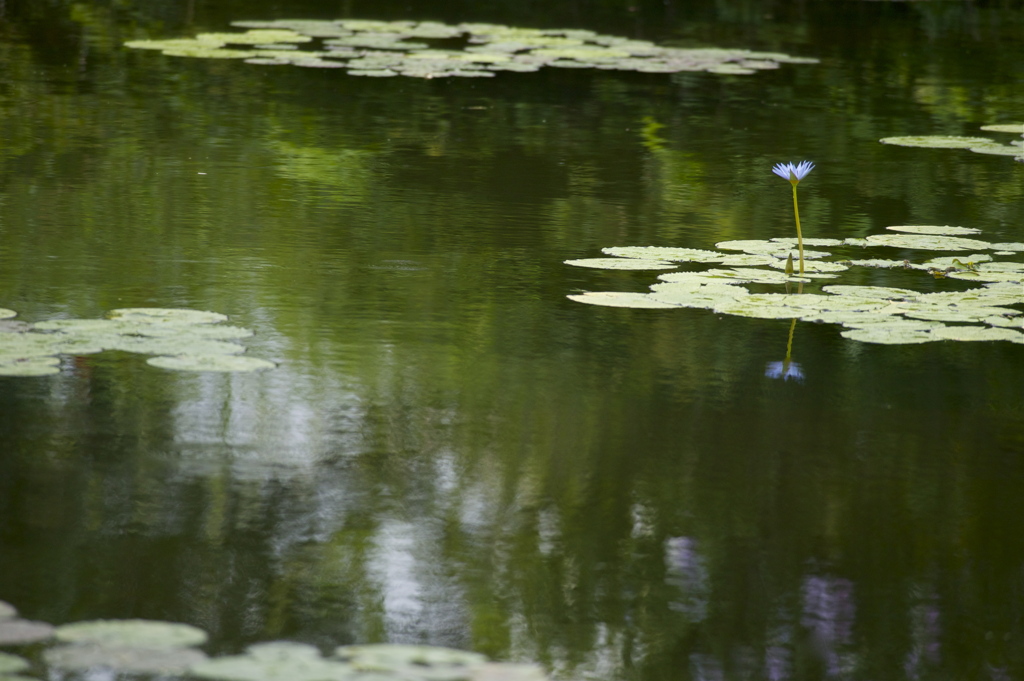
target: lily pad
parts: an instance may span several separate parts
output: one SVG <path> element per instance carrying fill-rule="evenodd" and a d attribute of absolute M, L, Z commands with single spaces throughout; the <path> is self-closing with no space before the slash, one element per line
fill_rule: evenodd
<path fill-rule="evenodd" d="M 57 628 L 55 633 L 58 640 L 66 643 L 85 644 L 92 644 L 109 647 L 178 648 L 205 644 L 208 638 L 206 632 L 191 625 L 150 620 L 129 619 L 127 620 L 98 620 L 79 622 L 63 625 Z"/>
<path fill-rule="evenodd" d="M 1016 123 L 1011 123 L 1007 124 L 994 124 L 981 126 L 980 129 L 984 131 L 995 132 L 1002 132 L 1024 134 L 1024 124 Z"/>
<path fill-rule="evenodd" d="M 147 360 L 147 364 L 161 368 L 182 371 L 248 372 L 274 368 L 276 364 L 266 360 L 250 357 L 220 354 L 189 354 L 191 355 L 153 357 Z"/>
<path fill-rule="evenodd" d="M 932 330 L 932 334 L 943 340 L 968 341 L 994 341 L 1005 340 L 1020 343 L 1024 342 L 1024 336 L 1021 332 L 1005 328 L 999 328 L 958 325 L 954 326 L 946 326 Z"/>
<path fill-rule="evenodd" d="M 282 641 L 249 646 L 246 655 L 230 656 L 207 660 L 193 665 L 190 670 L 191 675 L 201 678 L 227 681 L 356 681 L 356 675 L 352 667 L 341 662 L 322 658 L 315 647 L 297 643 Z"/>
<path fill-rule="evenodd" d="M 14 311 L 9 309 L 4 308 L 0 308 L 0 319 L 8 319 L 16 316 L 18 314 Z"/>
<path fill-rule="evenodd" d="M 44 357 L 32 357 L 7 360 L 0 359 L 0 376 L 6 376 L 13 377 L 17 376 L 24 377 L 46 376 L 60 373 L 60 360 L 56 357 L 42 356 Z"/>
<path fill-rule="evenodd" d="M 687 248 L 659 247 L 611 247 L 603 248 L 602 252 L 612 256 L 623 258 L 632 258 L 646 260 L 682 262 L 715 263 L 720 262 L 725 255 L 720 252 Z"/>
<path fill-rule="evenodd" d="M 613 307 L 623 307 L 657 309 L 673 308 L 677 306 L 657 301 L 648 294 L 625 292 L 585 292 L 587 293 L 567 295 L 569 299 L 583 303 Z"/>
<path fill-rule="evenodd" d="M 0 645 L 6 646 L 13 645 L 21 645 L 39 642 L 52 638 L 54 631 L 54 627 L 48 623 L 14 618 L 0 620 Z"/>
<path fill-rule="evenodd" d="M 979 137 L 934 135 L 932 136 L 908 136 L 883 138 L 878 141 L 884 144 L 912 147 L 939 148 L 947 149 L 954 148 L 962 148 L 966 149 L 975 146 L 991 143 L 991 139 Z"/>
<path fill-rule="evenodd" d="M 111 310 L 109 314 L 110 319 L 144 321 L 158 323 L 196 324 L 215 323 L 228 320 L 227 316 L 219 313 L 189 309 L 171 308 L 122 308 Z"/>
<path fill-rule="evenodd" d="M 30 666 L 28 661 L 21 657 L 5 653 L 0 653 L 0 675 L 14 674 L 21 671 L 27 670 Z"/>
<path fill-rule="evenodd" d="M 874 286 L 832 285 L 826 285 L 822 290 L 830 294 L 882 300 L 897 300 L 912 299 L 919 295 L 918 292 L 908 289 Z"/>
<path fill-rule="evenodd" d="M 879 324 L 868 327 L 851 329 L 841 332 L 841 336 L 848 339 L 868 343 L 895 345 L 904 344 L 919 344 L 941 340 L 938 336 L 934 335 L 931 330 L 924 330 L 913 328 L 904 328 L 883 324 Z"/>
<path fill-rule="evenodd" d="M 158 647 L 154 648 L 127 646 L 111 646 L 91 644 L 77 644 L 54 647 L 43 652 L 43 658 L 47 664 L 54 668 L 73 671 L 84 671 L 98 669 L 106 669 L 122 673 L 162 675 L 183 675 L 193 666 L 201 663 L 208 658 L 203 652 L 194 649 Z"/>
<path fill-rule="evenodd" d="M 752 254 L 778 255 L 783 258 L 792 253 L 796 259 L 797 247 L 786 242 L 780 242 L 764 240 L 733 240 L 716 243 L 716 247 L 725 250 L 737 250 Z M 821 251 L 814 251 L 805 248 L 804 255 L 805 260 L 828 257 L 832 253 Z"/>
<path fill-rule="evenodd" d="M 16 608 L 12 605 L 4 601 L 0 601 L 0 620 L 5 619 L 9 619 L 17 616 L 17 612 Z"/>
<path fill-rule="evenodd" d="M 419 676 L 418 672 L 431 671 L 435 677 L 438 672 L 449 672 L 443 676 L 454 681 L 458 679 L 469 679 L 474 668 L 487 662 L 487 657 L 478 653 L 440 647 L 413 645 L 380 644 L 378 645 L 364 645 L 342 646 L 335 650 L 334 657 L 347 662 L 360 671 L 373 672 L 389 672 L 404 676 Z"/>
<path fill-rule="evenodd" d="M 981 154 L 1010 156 L 1021 156 L 1024 152 L 1019 146 L 1002 145 L 991 143 L 983 145 L 973 146 L 968 149 L 972 152 Z"/>
<path fill-rule="evenodd" d="M 917 235 L 907 234 L 882 234 L 867 237 L 868 245 L 875 246 L 885 246 L 908 249 L 948 251 L 957 251 L 982 249 L 990 249 L 991 243 L 974 239 L 948 236 Z"/>
<path fill-rule="evenodd" d="M 565 264 L 581 267 L 615 270 L 655 270 L 674 269 L 679 266 L 674 263 L 656 260 L 647 260 L 636 258 L 589 258 L 589 259 L 564 260 Z"/>
<path fill-rule="evenodd" d="M 917 234 L 923 234 L 953 236 L 973 234 L 981 233 L 980 229 L 952 226 L 937 226 L 915 225 L 902 225 L 900 226 L 889 226 L 885 229 L 901 232 Z"/>

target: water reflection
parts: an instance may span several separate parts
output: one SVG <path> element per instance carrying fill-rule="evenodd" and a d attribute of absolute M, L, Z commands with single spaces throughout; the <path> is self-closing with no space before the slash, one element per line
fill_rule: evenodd
<path fill-rule="evenodd" d="M 880 348 L 843 342 L 831 328 L 800 324 L 800 363 L 793 361 L 794 321 L 783 360 L 765 365 L 765 347 L 779 350 L 778 323 L 691 311 L 604 310 L 564 303 L 569 290 L 641 290 L 650 282 L 631 274 L 567 271 L 560 261 L 610 245 L 708 246 L 724 239 L 777 237 L 790 218 L 765 170 L 781 148 L 836 161 L 805 190 L 804 209 L 818 236 L 858 236 L 906 222 L 976 225 L 994 240 L 1019 241 L 1024 192 L 1012 161 L 878 146 L 883 135 L 962 130 L 1024 108 L 1014 82 L 1017 11 L 991 12 L 971 61 L 953 22 L 918 30 L 937 10 L 872 2 L 771 8 L 800 16 L 765 35 L 758 3 L 696 3 L 676 30 L 691 40 L 715 37 L 826 57 L 822 67 L 731 79 L 554 73 L 487 84 L 354 82 L 323 73 L 240 70 L 235 64 L 140 60 L 115 48 L 137 24 L 94 14 L 85 73 L 35 57 L 17 22 L 7 43 L 0 213 L 0 292 L 28 319 L 95 315 L 116 306 L 177 305 L 221 311 L 257 331 L 250 352 L 281 363 L 276 371 L 254 376 L 169 376 L 124 356 L 81 357 L 52 381 L 0 381 L 0 595 L 41 620 L 139 616 L 190 621 L 212 631 L 221 650 L 282 636 L 330 646 L 359 641 L 412 640 L 473 648 L 499 657 L 541 661 L 563 676 L 638 679 L 859 676 L 900 668 L 910 677 L 1020 674 L 1024 664 L 1015 624 L 1021 605 L 1024 370 L 1016 346 Z M 808 384 L 783 401 L 761 388 L 764 377 L 803 380 L 805 365 L 829 377 L 828 390 Z M 197 3 L 197 22 L 237 19 L 238 3 Z M 75 29 L 41 15 L 66 6 L 9 3 L 55 32 Z M 908 272 L 866 274 L 898 287 Z M 733 20 L 706 22 L 728 4 Z M 244 13 L 277 11 L 258 1 Z M 381 14 L 409 12 L 385 2 Z M 137 6 L 138 22 L 157 11 Z"/>

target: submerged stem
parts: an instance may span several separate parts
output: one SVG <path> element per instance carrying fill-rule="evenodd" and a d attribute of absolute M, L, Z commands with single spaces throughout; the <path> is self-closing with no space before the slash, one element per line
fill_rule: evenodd
<path fill-rule="evenodd" d="M 791 181 L 793 196 L 794 211 L 798 241 L 799 257 L 799 273 L 802 277 L 804 274 L 804 253 L 800 221 L 798 209 L 797 192 L 797 182 L 793 182 Z"/>

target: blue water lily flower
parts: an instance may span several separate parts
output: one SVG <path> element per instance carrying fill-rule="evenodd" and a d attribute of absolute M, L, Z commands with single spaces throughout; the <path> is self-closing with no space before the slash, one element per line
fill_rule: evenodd
<path fill-rule="evenodd" d="M 783 163 L 776 164 L 772 169 L 775 174 L 795 184 L 804 178 L 810 172 L 814 169 L 814 164 L 809 161 L 804 161 L 796 165 L 792 163 L 783 164 Z"/>
<path fill-rule="evenodd" d="M 799 382 L 803 381 L 804 375 L 799 364 L 790 360 L 785 361 L 771 362 L 766 366 L 765 376 L 769 378 L 776 379 L 781 378 L 787 381 L 792 378 Z"/>

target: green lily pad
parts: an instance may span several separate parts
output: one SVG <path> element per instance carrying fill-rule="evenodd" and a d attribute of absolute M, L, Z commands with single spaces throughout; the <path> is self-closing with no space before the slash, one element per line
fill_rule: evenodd
<path fill-rule="evenodd" d="M 881 234 L 867 237 L 869 246 L 885 246 L 908 249 L 948 251 L 959 251 L 991 248 L 991 244 L 984 241 L 959 237 L 903 234 Z"/>
<path fill-rule="evenodd" d="M 0 675 L 14 674 L 21 671 L 27 670 L 30 666 L 28 661 L 18 656 L 0 652 Z"/>
<path fill-rule="evenodd" d="M 916 267 L 912 264 L 905 260 L 875 259 L 862 259 L 856 260 L 843 261 L 851 266 L 866 267 L 880 269 L 911 268 Z"/>
<path fill-rule="evenodd" d="M 193 665 L 190 670 L 191 675 L 201 678 L 225 681 L 358 681 L 358 676 L 352 667 L 341 662 L 322 658 L 315 647 L 297 643 L 282 641 L 249 646 L 246 655 L 230 656 L 207 660 Z"/>
<path fill-rule="evenodd" d="M 4 601 L 0 601 L 0 620 L 13 618 L 17 616 L 17 609 L 12 605 Z"/>
<path fill-rule="evenodd" d="M 418 677 L 422 675 L 432 678 L 440 677 L 452 681 L 472 679 L 475 668 L 487 662 L 487 657 L 478 653 L 439 647 L 412 645 L 378 644 L 380 645 L 364 645 L 342 646 L 335 650 L 334 657 L 352 665 L 355 669 L 366 672 L 380 672 L 391 673 L 406 677 Z"/>
<path fill-rule="evenodd" d="M 150 620 L 130 619 L 128 620 L 100 620 L 86 621 L 63 625 L 57 628 L 55 634 L 58 640 L 65 643 L 88 644 L 110 647 L 171 648 L 178 648 L 205 644 L 208 638 L 206 632 L 191 625 Z"/>
<path fill-rule="evenodd" d="M 934 335 L 931 330 L 924 330 L 913 328 L 904 328 L 880 324 L 868 327 L 851 329 L 841 332 L 841 336 L 848 339 L 868 343 L 893 345 L 908 344 L 918 344 L 942 340 L 938 336 Z"/>
<path fill-rule="evenodd" d="M 745 252 L 750 254 L 777 255 L 783 258 L 792 253 L 795 261 L 797 256 L 797 248 L 787 242 L 780 242 L 764 240 L 733 240 L 716 243 L 716 247 L 725 250 L 736 250 Z M 821 258 L 831 256 L 829 252 L 809 250 L 805 248 L 804 255 L 804 260 Z"/>
<path fill-rule="evenodd" d="M 821 289 L 826 292 L 835 295 L 880 300 L 906 300 L 916 298 L 920 293 L 909 289 L 874 286 L 834 285 L 827 285 Z"/>
<path fill-rule="evenodd" d="M 889 226 L 885 229 L 901 232 L 918 234 L 953 236 L 981 233 L 980 229 L 952 226 L 901 225 L 903 226 Z"/>
<path fill-rule="evenodd" d="M 637 258 L 589 258 L 589 259 L 564 260 L 565 264 L 581 267 L 615 270 L 655 270 L 674 269 L 679 266 L 674 263 L 656 260 L 645 260 Z"/>
<path fill-rule="evenodd" d="M 1020 242 L 1002 242 L 1000 243 L 994 243 L 990 244 L 990 248 L 997 251 L 1019 252 L 1024 250 L 1024 243 Z"/>
<path fill-rule="evenodd" d="M 52 638 L 54 631 L 54 627 L 48 623 L 17 618 L 0 619 L 0 645 L 4 646 L 15 645 L 22 645 L 39 642 Z"/>
<path fill-rule="evenodd" d="M 713 309 L 721 303 L 741 299 L 749 295 L 749 291 L 740 286 L 728 284 L 716 283 L 703 284 L 699 283 L 660 283 L 652 286 L 652 293 L 648 296 L 653 300 L 671 307 L 686 307 L 700 309 Z"/>
<path fill-rule="evenodd" d="M 986 317 L 1018 314 L 1015 310 L 1007 308 L 976 306 L 950 306 L 915 304 L 909 304 L 902 313 L 907 317 L 919 319 L 949 322 L 982 322 Z"/>
<path fill-rule="evenodd" d="M 776 256 L 769 255 L 751 254 L 740 253 L 740 254 L 724 255 L 718 263 L 728 267 L 759 267 L 771 265 L 779 260 Z"/>
<path fill-rule="evenodd" d="M 945 273 L 947 278 L 978 282 L 1013 282 L 1020 283 L 1024 282 L 1024 272 L 1020 271 L 1000 271 L 984 269 L 979 268 L 978 271 L 963 270 Z"/>
<path fill-rule="evenodd" d="M 0 319 L 7 319 L 15 317 L 18 313 L 14 311 L 9 309 L 0 308 Z"/>
<path fill-rule="evenodd" d="M 1021 156 L 1024 152 L 1019 146 L 1003 145 L 993 143 L 983 145 L 973 146 L 968 149 L 972 152 L 981 154 L 1010 156 Z"/>
<path fill-rule="evenodd" d="M 287 29 L 254 29 L 241 33 L 201 33 L 196 36 L 197 41 L 219 45 L 228 44 L 240 44 L 251 45 L 271 43 L 305 43 L 310 42 L 312 38 Z"/>
<path fill-rule="evenodd" d="M 183 675 L 193 666 L 199 664 L 208 658 L 204 653 L 195 649 L 158 647 L 153 648 L 130 646 L 111 646 L 91 644 L 87 643 L 54 647 L 43 652 L 43 659 L 50 667 L 72 671 L 83 671 L 99 669 L 106 669 L 122 673 L 156 675 Z"/>
<path fill-rule="evenodd" d="M 220 354 L 191 354 L 179 356 L 163 356 L 153 357 L 147 360 L 147 364 L 161 368 L 182 371 L 248 372 L 274 368 L 276 364 L 266 360 L 243 356 Z"/>
<path fill-rule="evenodd" d="M 945 256 L 931 259 L 926 261 L 923 266 L 936 268 L 961 267 L 967 263 L 979 264 L 992 261 L 992 257 L 987 254 L 970 254 L 972 255 Z"/>
<path fill-rule="evenodd" d="M 809 261 L 805 259 L 804 268 L 804 274 L 809 273 L 827 273 L 845 271 L 849 269 L 847 266 L 837 262 L 819 261 L 813 260 Z M 769 263 L 769 266 L 778 269 L 784 269 L 788 266 L 786 261 L 776 259 Z M 795 271 L 799 272 L 799 264 L 796 257 L 794 258 L 793 267 Z"/>
<path fill-rule="evenodd" d="M 910 136 L 881 138 L 879 141 L 884 144 L 912 147 L 939 148 L 947 149 L 954 148 L 962 148 L 966 149 L 975 146 L 991 143 L 991 139 L 979 137 L 934 135 L 932 136 Z"/>
<path fill-rule="evenodd" d="M 825 238 L 805 238 L 803 241 L 805 247 L 821 247 L 840 246 L 845 244 L 845 241 L 841 239 Z M 775 237 L 769 240 L 772 242 L 788 244 L 792 247 L 796 247 L 799 241 L 797 237 Z"/>
<path fill-rule="evenodd" d="M 943 340 L 968 341 L 994 341 L 1005 340 L 1024 344 L 1024 336 L 1021 332 L 1005 328 L 999 328 L 957 325 L 955 326 L 946 326 L 932 330 L 932 334 Z"/>
<path fill-rule="evenodd" d="M 1024 124 L 1014 123 L 1007 124 L 999 124 L 985 125 L 980 127 L 981 130 L 992 132 L 1002 132 L 1024 134 Z"/>
<path fill-rule="evenodd" d="M 577 302 L 601 306 L 658 309 L 672 308 L 677 306 L 657 301 L 648 294 L 625 292 L 588 292 L 581 294 L 573 294 L 566 297 Z"/>
<path fill-rule="evenodd" d="M 167 308 L 122 308 L 110 310 L 109 317 L 116 320 L 131 320 L 161 323 L 196 324 L 215 323 L 228 320 L 227 316 L 219 313 L 189 309 Z"/>
<path fill-rule="evenodd" d="M 9 359 L 0 357 L 0 376 L 17 376 L 26 377 L 51 375 L 60 373 L 60 362 L 59 358 L 47 356 L 38 356 L 25 358 Z"/>
<path fill-rule="evenodd" d="M 686 248 L 662 247 L 607 247 L 602 249 L 602 252 L 612 256 L 623 258 L 632 258 L 646 260 L 681 262 L 716 263 L 720 262 L 725 255 L 719 252 Z"/>

